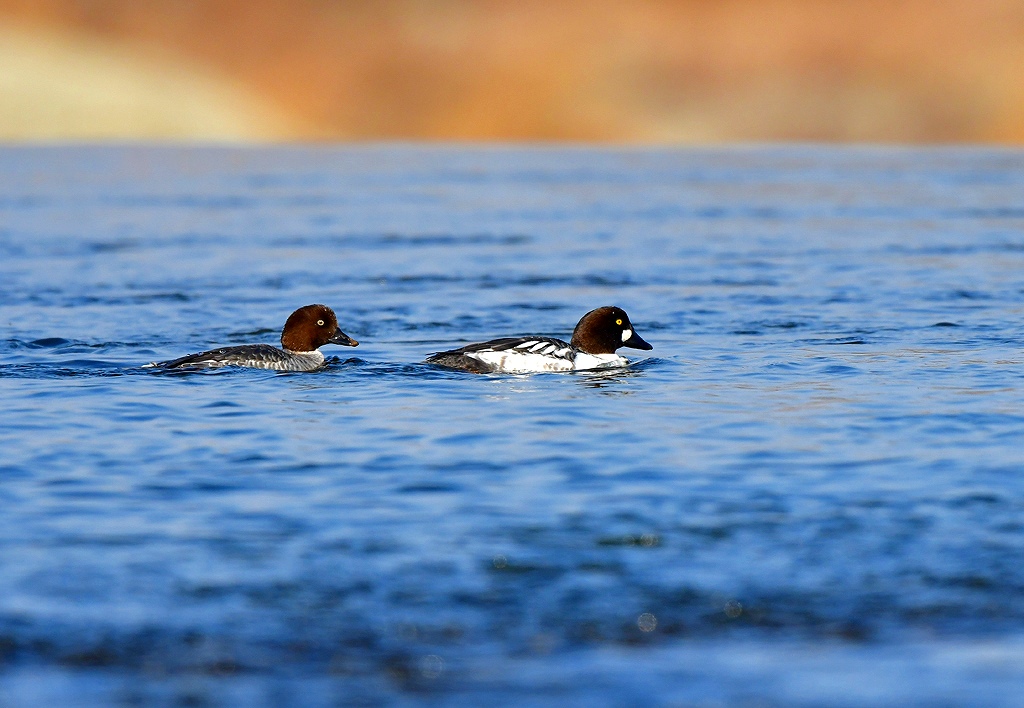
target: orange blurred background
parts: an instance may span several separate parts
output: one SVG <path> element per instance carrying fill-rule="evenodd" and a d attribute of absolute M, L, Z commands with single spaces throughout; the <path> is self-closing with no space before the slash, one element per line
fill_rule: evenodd
<path fill-rule="evenodd" d="M 311 140 L 539 140 L 685 144 L 783 140 L 901 142 L 1024 142 L 1024 1 L 1018 0 L 493 0 L 397 0 L 390 2 L 295 0 L 0 0 L 0 140 L 166 139 L 248 141 Z"/>

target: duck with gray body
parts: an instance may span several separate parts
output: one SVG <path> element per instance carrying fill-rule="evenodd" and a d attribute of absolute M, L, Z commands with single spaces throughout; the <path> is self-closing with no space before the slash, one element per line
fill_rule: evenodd
<path fill-rule="evenodd" d="M 282 349 L 266 344 L 232 346 L 196 353 L 165 362 L 152 363 L 145 366 L 166 369 L 205 369 L 233 366 L 295 372 L 316 370 L 324 365 L 325 358 L 318 348 L 328 343 L 356 347 L 359 343 L 340 330 L 335 313 L 325 305 L 315 304 L 300 308 L 289 316 L 282 331 L 281 339 Z"/>

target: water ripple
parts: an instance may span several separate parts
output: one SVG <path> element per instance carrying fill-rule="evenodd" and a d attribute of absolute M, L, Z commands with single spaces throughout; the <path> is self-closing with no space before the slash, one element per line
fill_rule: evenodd
<path fill-rule="evenodd" d="M 206 704 L 463 703 L 683 704 L 850 705 L 1017 705 L 1024 620 L 1021 367 L 1024 249 L 1016 229 L 1024 174 L 1015 150 L 845 150 L 807 146 L 696 151 L 431 147 L 139 148 L 0 149 L 0 281 L 5 338 L 0 341 L 0 500 L 0 702 L 16 705 Z M 517 333 L 567 337 L 584 311 L 613 302 L 625 308 L 654 351 L 621 350 L 635 362 L 620 370 L 524 376 L 472 375 L 423 363 L 427 354 L 470 341 Z M 219 345 L 275 341 L 290 310 L 309 301 L 331 304 L 359 349 L 324 348 L 329 365 L 315 374 L 226 369 L 176 374 L 142 365 Z"/>

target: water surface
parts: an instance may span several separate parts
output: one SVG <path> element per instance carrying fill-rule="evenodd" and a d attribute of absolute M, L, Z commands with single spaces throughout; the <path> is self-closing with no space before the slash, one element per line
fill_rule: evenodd
<path fill-rule="evenodd" d="M 448 703 L 539 705 L 1020 705 L 1024 673 L 1024 375 L 1024 154 L 1019 151 L 794 148 L 673 151 L 372 146 L 258 149 L 132 148 L 0 148 L 0 503 L 0 703 L 7 705 L 301 705 Z M 480 377 L 420 364 L 430 352 L 494 336 L 537 333 L 567 338 L 582 313 L 606 303 L 624 307 L 653 352 L 623 351 L 637 362 L 621 372 Z M 234 370 L 161 376 L 139 365 L 221 345 L 275 341 L 289 312 L 313 301 L 331 305 L 360 348 L 324 347 L 337 361 L 314 375 Z"/>

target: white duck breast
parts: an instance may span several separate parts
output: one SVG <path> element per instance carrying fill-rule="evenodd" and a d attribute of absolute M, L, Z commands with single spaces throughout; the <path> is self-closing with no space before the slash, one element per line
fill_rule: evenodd
<path fill-rule="evenodd" d="M 614 353 L 608 354 L 591 354 L 584 352 L 578 352 L 576 356 L 574 369 L 579 371 L 597 369 L 609 367 L 615 367 L 626 366 L 630 361 L 624 357 Z"/>

